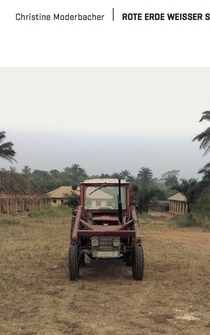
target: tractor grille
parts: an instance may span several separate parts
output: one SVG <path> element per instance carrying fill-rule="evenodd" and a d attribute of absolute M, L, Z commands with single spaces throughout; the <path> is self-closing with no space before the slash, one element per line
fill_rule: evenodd
<path fill-rule="evenodd" d="M 119 258 L 120 256 L 120 238 L 118 237 L 106 237 L 102 236 L 104 237 L 97 237 L 99 244 L 98 246 L 92 246 L 92 256 L 95 258 Z"/>

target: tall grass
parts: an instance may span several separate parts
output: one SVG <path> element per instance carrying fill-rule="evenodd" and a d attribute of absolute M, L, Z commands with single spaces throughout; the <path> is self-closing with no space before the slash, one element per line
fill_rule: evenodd
<path fill-rule="evenodd" d="M 59 207 L 55 208 L 45 208 L 38 211 L 36 211 L 34 210 L 29 212 L 28 215 L 29 218 L 62 218 L 67 217 L 71 218 L 72 216 L 72 209 L 68 207 Z"/>

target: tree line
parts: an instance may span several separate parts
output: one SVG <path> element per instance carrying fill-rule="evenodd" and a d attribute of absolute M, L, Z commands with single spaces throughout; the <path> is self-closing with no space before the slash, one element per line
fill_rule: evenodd
<path fill-rule="evenodd" d="M 79 185 L 79 183 L 89 178 L 111 178 L 124 179 L 134 185 L 134 184 L 138 186 L 138 192 L 131 192 L 131 197 L 138 207 L 140 212 L 148 212 L 149 207 L 157 202 L 157 200 L 165 200 L 169 197 L 177 192 L 180 192 L 186 196 L 188 212 L 191 212 L 195 205 L 204 202 L 208 204 L 207 198 L 210 198 L 210 162 L 197 172 L 202 175 L 201 182 L 194 178 L 186 179 L 183 178 L 179 179 L 179 170 L 174 170 L 168 171 L 162 174 L 160 179 L 154 178 L 152 170 L 148 167 L 141 167 L 138 172 L 137 176 L 133 176 L 128 170 L 122 170 L 119 172 L 114 172 L 111 174 L 103 173 L 99 175 L 94 175 L 88 176 L 85 169 L 78 164 L 72 164 L 72 166 L 64 168 L 62 172 L 55 169 L 47 171 L 35 169 L 33 172 L 29 166 L 24 166 L 22 173 L 26 175 L 38 184 L 42 191 L 46 193 L 61 186 L 71 186 L 74 184 Z M 5 131 L 0 131 L 0 157 L 7 160 L 12 163 L 17 161 L 14 159 L 16 153 L 13 148 L 13 142 L 8 142 L 2 143 L 6 137 Z M 204 155 L 210 152 L 210 127 L 195 137 L 194 137 L 192 141 L 200 141 L 200 148 L 205 150 Z M 210 111 L 204 111 L 199 122 L 205 120 L 210 121 Z M 11 166 L 9 172 L 16 173 L 15 167 Z M 0 169 L 2 171 L 7 172 L 7 169 Z"/>
<path fill-rule="evenodd" d="M 52 190 L 61 186 L 67 186 L 78 185 L 86 179 L 103 178 L 123 179 L 132 184 L 147 186 L 165 186 L 167 190 L 174 184 L 178 183 L 178 176 L 179 170 L 175 170 L 169 171 L 163 174 L 160 179 L 153 177 L 153 173 L 151 169 L 147 167 L 142 167 L 138 172 L 137 176 L 133 176 L 128 170 L 123 170 L 109 174 L 107 173 L 103 173 L 99 175 L 88 175 L 85 169 L 78 164 L 71 164 L 73 166 L 64 168 L 61 172 L 55 169 L 49 171 L 41 170 L 36 169 L 32 171 L 32 169 L 28 166 L 24 166 L 21 172 L 26 175 L 38 184 L 42 190 L 42 191 L 46 193 Z M 0 171 L 5 172 L 16 173 L 16 168 L 11 165 L 9 170 L 1 168 Z"/>

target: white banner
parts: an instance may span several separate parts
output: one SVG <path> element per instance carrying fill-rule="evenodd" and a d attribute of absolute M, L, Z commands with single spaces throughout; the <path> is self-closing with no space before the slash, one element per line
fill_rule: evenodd
<path fill-rule="evenodd" d="M 198 66 L 209 66 L 209 48 L 210 6 L 209 1 L 171 0 L 141 0 L 137 1 L 113 0 L 65 0 L 61 1 L 55 0 L 2 0 L 0 4 L 0 19 L 1 43 L 0 66 L 7 67 L 13 66 L 22 67 L 38 66 L 49 67 L 84 66 L 92 67 L 111 66 L 116 67 L 127 66 L 131 67 L 142 66 L 168 67 L 175 66 L 191 67 Z"/>

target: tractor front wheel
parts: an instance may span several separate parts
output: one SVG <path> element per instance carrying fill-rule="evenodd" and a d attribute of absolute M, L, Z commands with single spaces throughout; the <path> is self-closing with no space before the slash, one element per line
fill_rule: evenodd
<path fill-rule="evenodd" d="M 70 279 L 71 281 L 75 281 L 79 276 L 79 265 L 78 252 L 78 248 L 77 244 L 73 245 L 71 243 L 69 250 L 69 273 Z"/>
<path fill-rule="evenodd" d="M 143 279 L 144 267 L 144 256 L 143 249 L 141 245 L 134 245 L 133 252 L 133 261 L 132 268 L 133 278 L 136 280 L 141 280 Z"/>

